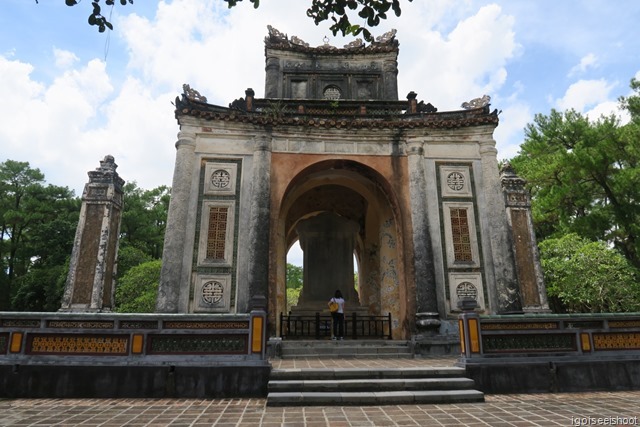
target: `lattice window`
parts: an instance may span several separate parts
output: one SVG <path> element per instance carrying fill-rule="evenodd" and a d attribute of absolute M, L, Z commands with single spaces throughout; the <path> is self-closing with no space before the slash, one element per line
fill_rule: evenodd
<path fill-rule="evenodd" d="M 226 236 L 228 213 L 229 207 L 210 207 L 209 212 L 208 232 L 207 241 L 206 258 L 209 259 L 220 260 L 225 259 Z"/>
<path fill-rule="evenodd" d="M 454 249 L 454 260 L 464 262 L 472 262 L 473 260 L 469 222 L 466 208 L 451 208 L 450 213 L 453 245 Z"/>

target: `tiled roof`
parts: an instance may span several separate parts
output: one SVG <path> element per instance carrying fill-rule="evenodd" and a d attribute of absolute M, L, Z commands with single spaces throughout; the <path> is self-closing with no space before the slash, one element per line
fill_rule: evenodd
<path fill-rule="evenodd" d="M 448 128 L 456 128 L 491 124 L 497 125 L 499 120 L 497 110 L 490 111 L 489 105 L 470 109 L 446 112 L 439 112 L 430 104 L 414 104 L 415 113 L 411 112 L 410 101 L 370 101 L 348 100 L 333 101 L 323 100 L 294 100 L 241 98 L 235 101 L 228 107 L 218 106 L 190 98 L 183 93 L 182 97 L 177 97 L 175 103 L 176 107 L 175 114 L 177 119 L 184 116 L 189 116 L 212 121 L 230 121 L 273 126 L 294 126 L 324 128 L 369 128 L 373 129 Z"/>

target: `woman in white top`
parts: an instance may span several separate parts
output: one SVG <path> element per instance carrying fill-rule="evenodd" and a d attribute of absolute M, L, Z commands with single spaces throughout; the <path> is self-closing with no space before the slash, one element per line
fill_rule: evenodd
<path fill-rule="evenodd" d="M 344 300 L 340 290 L 336 290 L 334 296 L 329 303 L 333 302 L 338 304 L 338 308 L 337 311 L 332 312 L 333 328 L 333 335 L 332 339 L 335 340 L 337 339 L 342 340 L 344 336 L 344 310 L 345 300 Z"/>

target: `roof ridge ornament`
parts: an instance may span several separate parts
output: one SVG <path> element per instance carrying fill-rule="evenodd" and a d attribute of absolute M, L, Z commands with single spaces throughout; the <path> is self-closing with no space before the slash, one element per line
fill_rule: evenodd
<path fill-rule="evenodd" d="M 205 103 L 207 102 L 207 98 L 206 97 L 201 95 L 197 90 L 191 88 L 189 84 L 183 84 L 183 88 L 184 94 L 186 98 L 192 101 L 196 101 Z"/>
<path fill-rule="evenodd" d="M 490 103 L 491 97 L 488 95 L 484 95 L 480 98 L 475 98 L 467 102 L 462 102 L 461 107 L 468 110 L 473 109 L 486 107 L 490 105 Z"/>
<path fill-rule="evenodd" d="M 288 37 L 286 34 L 284 34 L 272 26 L 271 25 L 267 25 L 267 27 L 269 35 L 267 39 L 276 42 L 282 42 L 287 43 L 289 42 Z"/>
<path fill-rule="evenodd" d="M 396 29 L 393 29 L 376 38 L 376 43 L 387 44 L 387 43 L 391 43 L 395 38 L 397 31 Z"/>
<path fill-rule="evenodd" d="M 353 41 L 343 46 L 346 49 L 352 49 L 364 47 L 364 41 L 360 38 L 358 38 Z"/>
<path fill-rule="evenodd" d="M 294 35 L 293 35 L 290 40 L 292 44 L 298 45 L 300 46 L 309 47 L 309 43 L 306 43 L 305 41 Z"/>

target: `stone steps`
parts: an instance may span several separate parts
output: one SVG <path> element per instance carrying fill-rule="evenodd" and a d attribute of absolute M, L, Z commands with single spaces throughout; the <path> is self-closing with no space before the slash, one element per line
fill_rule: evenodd
<path fill-rule="evenodd" d="M 484 393 L 473 389 L 474 381 L 464 377 L 465 369 L 452 367 L 450 368 L 402 368 L 360 369 L 356 368 L 316 369 L 276 369 L 271 372 L 267 402 L 267 406 L 362 405 L 414 404 L 423 403 L 451 403 L 480 402 L 484 401 Z"/>

